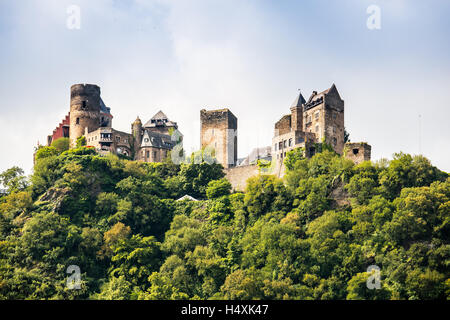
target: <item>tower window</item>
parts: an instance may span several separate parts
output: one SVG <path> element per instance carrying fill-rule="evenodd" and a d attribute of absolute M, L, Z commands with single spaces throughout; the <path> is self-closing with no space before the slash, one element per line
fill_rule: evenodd
<path fill-rule="evenodd" d="M 86 101 L 82 101 L 82 108 L 84 111 L 87 107 L 87 105 Z"/>
<path fill-rule="evenodd" d="M 319 125 L 316 125 L 315 130 L 316 133 L 320 132 L 319 131 Z"/>
<path fill-rule="evenodd" d="M 356 155 L 359 153 L 359 149 L 355 148 L 353 150 L 353 154 Z"/>
<path fill-rule="evenodd" d="M 146 158 L 149 158 L 150 154 L 149 151 L 146 151 Z"/>
<path fill-rule="evenodd" d="M 290 138 L 289 141 L 288 145 L 290 146 L 288 147 L 292 146 L 292 138 Z"/>
<path fill-rule="evenodd" d="M 319 116 L 320 112 L 318 110 L 314 115 L 316 120 L 320 117 Z"/>
<path fill-rule="evenodd" d="M 79 118 L 76 118 L 76 124 L 78 125 L 80 123 Z"/>

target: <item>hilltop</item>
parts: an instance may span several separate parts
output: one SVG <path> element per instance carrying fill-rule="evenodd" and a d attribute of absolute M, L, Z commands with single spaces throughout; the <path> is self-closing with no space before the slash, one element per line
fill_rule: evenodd
<path fill-rule="evenodd" d="M 114 155 L 99 156 L 93 148 L 81 147 L 72 150 L 45 149 L 37 156 L 33 174 L 28 181 L 17 167 L 1 174 L 0 178 L 8 192 L 0 198 L 0 299 L 321 299 L 446 299 L 450 293 L 448 260 L 450 256 L 450 181 L 448 174 L 436 168 L 424 157 L 398 153 L 392 161 L 364 162 L 358 165 L 326 148 L 309 158 L 304 158 L 300 149 L 291 150 L 285 158 L 286 174 L 283 178 L 261 174 L 249 179 L 245 192 L 233 192 L 220 164 L 195 163 L 176 165 L 170 162 L 148 163 L 122 159 Z M 367 289 L 368 266 L 376 266 L 381 273 L 379 289 Z M 77 266 L 80 271 L 80 289 L 71 290 L 65 283 Z M 186 194 L 198 200 L 176 200 Z"/>

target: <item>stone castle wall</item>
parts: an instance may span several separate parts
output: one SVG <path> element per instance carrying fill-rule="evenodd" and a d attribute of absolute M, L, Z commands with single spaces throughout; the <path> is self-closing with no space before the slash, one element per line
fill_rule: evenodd
<path fill-rule="evenodd" d="M 359 142 L 355 143 L 346 143 L 344 149 L 344 154 L 345 158 L 352 160 L 355 164 L 358 164 L 364 161 L 367 161 L 371 159 L 371 146 L 368 144 L 364 142 Z"/>
<path fill-rule="evenodd" d="M 225 173 L 226 173 L 226 177 L 231 184 L 234 191 L 245 191 L 247 179 L 251 177 L 259 174 L 258 166 L 255 164 L 253 165 L 241 166 L 237 167 L 229 168 L 224 169 Z"/>
<path fill-rule="evenodd" d="M 203 109 L 200 112 L 201 127 L 200 131 L 201 141 L 201 148 L 212 148 L 214 151 L 214 157 L 226 168 L 235 166 L 237 161 L 237 119 L 228 109 L 224 109 L 207 111 Z"/>

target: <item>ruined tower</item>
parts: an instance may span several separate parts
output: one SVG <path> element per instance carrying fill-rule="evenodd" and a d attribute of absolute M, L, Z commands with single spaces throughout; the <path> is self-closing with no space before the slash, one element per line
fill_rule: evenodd
<path fill-rule="evenodd" d="M 96 130 L 100 127 L 100 115 L 101 109 L 100 89 L 97 85 L 87 84 L 76 84 L 71 87 L 70 114 L 70 139 L 71 147 L 75 147 L 77 138 L 84 135 L 89 132 Z"/>
<path fill-rule="evenodd" d="M 358 164 L 364 161 L 369 161 L 371 158 L 371 146 L 368 144 L 364 142 L 358 142 L 354 143 L 346 142 L 344 150 L 344 154 L 345 158 L 352 160 L 355 164 Z"/>
<path fill-rule="evenodd" d="M 212 110 L 208 111 L 204 109 L 200 110 L 201 129 L 200 133 L 201 143 L 201 147 L 204 152 L 209 154 L 213 157 L 216 158 L 218 163 L 222 164 L 224 168 L 228 168 L 236 166 L 237 158 L 237 119 L 230 110 L 225 108 L 226 109 Z"/>

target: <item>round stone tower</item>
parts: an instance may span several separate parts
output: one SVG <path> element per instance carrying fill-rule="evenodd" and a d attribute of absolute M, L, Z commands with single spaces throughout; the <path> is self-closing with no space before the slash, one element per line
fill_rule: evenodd
<path fill-rule="evenodd" d="M 70 114 L 70 132 L 69 132 L 71 147 L 75 147 L 77 138 L 84 135 L 86 130 L 89 132 L 93 131 L 99 128 L 100 124 L 100 87 L 92 84 L 76 84 L 71 87 Z"/>

